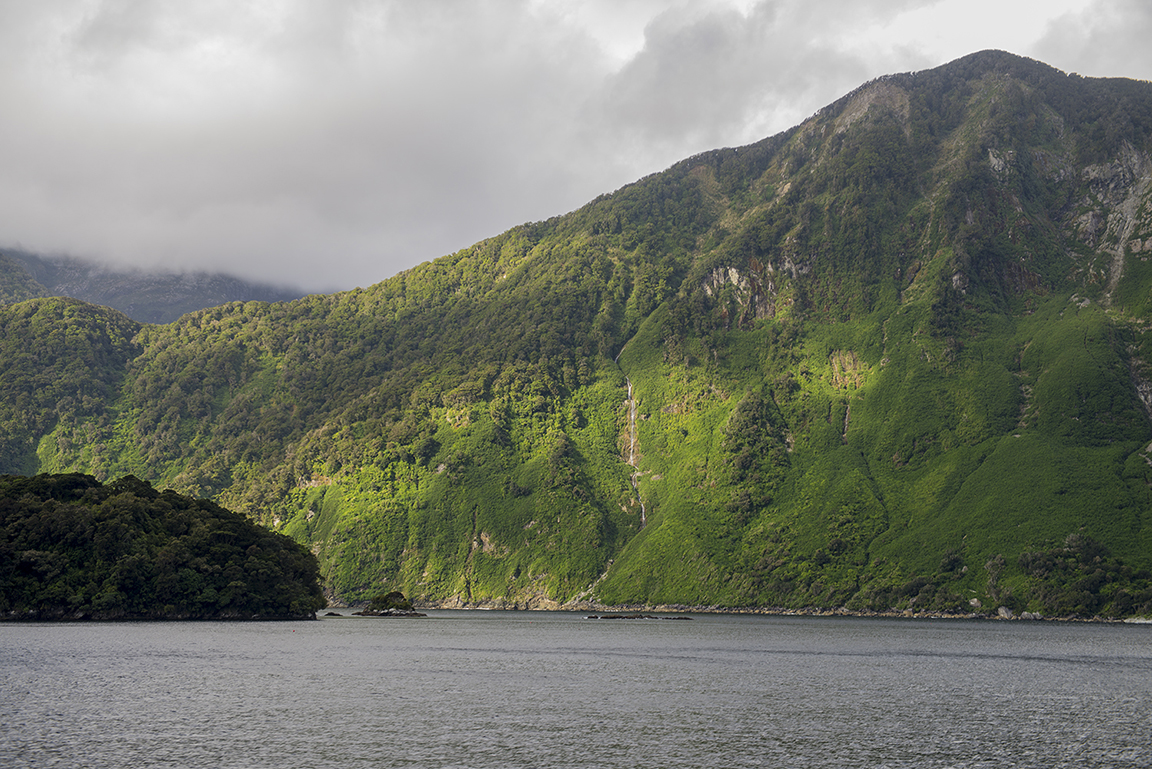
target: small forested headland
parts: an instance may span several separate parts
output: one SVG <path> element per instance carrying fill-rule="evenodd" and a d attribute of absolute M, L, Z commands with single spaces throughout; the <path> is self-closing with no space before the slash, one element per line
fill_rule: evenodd
<path fill-rule="evenodd" d="M 1079 77 L 1005 52 L 983 51 L 931 70 L 889 76 L 864 84 L 794 128 L 751 145 L 702 153 L 548 221 L 526 224 L 363 289 L 284 302 L 231 302 L 154 326 L 76 299 L 43 296 L 0 306 L 0 473 L 86 473 L 102 480 L 132 475 L 180 494 L 212 500 L 300 543 L 316 555 L 327 594 L 348 605 L 399 590 L 419 606 L 596 607 L 703 606 L 721 608 L 1105 618 L 1152 613 L 1152 82 Z M 180 612 L 232 611 L 237 577 L 201 585 L 206 571 L 158 559 L 153 577 L 157 601 Z M 113 611 L 132 594 L 63 566 L 71 597 Z M 26 275 L 2 273 L 0 296 L 29 297 Z M 55 573 L 52 560 L 23 562 L 18 575 Z M 125 558 L 93 554 L 115 583 Z M 189 580 L 181 603 L 160 595 Z"/>
<path fill-rule="evenodd" d="M 0 620 L 157 619 L 310 619 L 326 602 L 320 589 L 318 564 L 310 552 L 287 537 L 268 530 L 209 501 L 189 499 L 170 491 L 159 492 L 131 475 L 103 486 L 89 475 L 67 474 L 30 477 L 0 476 Z"/>

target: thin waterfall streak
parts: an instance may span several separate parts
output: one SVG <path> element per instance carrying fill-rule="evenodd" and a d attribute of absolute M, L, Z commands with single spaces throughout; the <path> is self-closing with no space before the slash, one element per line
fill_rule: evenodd
<path fill-rule="evenodd" d="M 629 453 L 629 464 L 634 467 L 636 466 L 635 452 L 636 444 L 636 419 L 637 409 L 636 402 L 633 396 L 633 387 L 629 380 L 628 385 L 628 398 L 630 409 L 629 413 L 630 417 L 629 422 L 629 438 L 630 442 Z"/>
<path fill-rule="evenodd" d="M 631 381 L 626 377 L 628 391 L 629 419 L 629 449 L 628 464 L 634 468 L 630 481 L 640 506 L 641 518 L 641 529 L 646 523 L 646 508 L 640 494 L 639 487 L 639 473 L 637 465 L 636 450 L 638 440 L 636 424 L 637 416 L 637 403 L 635 398 Z"/>

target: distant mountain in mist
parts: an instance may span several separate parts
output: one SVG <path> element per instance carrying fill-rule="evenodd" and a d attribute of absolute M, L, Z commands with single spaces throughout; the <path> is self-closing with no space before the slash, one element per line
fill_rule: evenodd
<path fill-rule="evenodd" d="M 0 303 L 9 304 L 31 298 L 54 296 L 70 297 L 119 310 L 135 320 L 146 323 L 162 324 L 171 322 L 186 313 L 235 301 L 285 301 L 301 297 L 304 292 L 247 281 L 216 272 L 168 273 L 139 270 L 117 270 L 93 263 L 69 257 L 49 257 L 18 250 L 0 250 Z"/>

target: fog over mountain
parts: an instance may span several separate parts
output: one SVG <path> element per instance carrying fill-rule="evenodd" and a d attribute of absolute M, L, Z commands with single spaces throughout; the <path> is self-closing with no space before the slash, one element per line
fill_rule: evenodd
<path fill-rule="evenodd" d="M 72 257 L 49 257 L 12 250 L 0 250 L 0 304 L 9 304 L 36 297 L 63 296 L 117 309 L 138 322 L 168 324 L 185 313 L 234 301 L 285 301 L 301 297 L 301 292 L 279 286 L 242 280 L 223 273 L 150 271 L 130 267 L 118 269 Z"/>

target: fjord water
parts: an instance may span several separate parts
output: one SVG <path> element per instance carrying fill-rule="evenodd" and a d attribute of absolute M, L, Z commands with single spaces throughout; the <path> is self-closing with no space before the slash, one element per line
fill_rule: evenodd
<path fill-rule="evenodd" d="M 7 767 L 123 767 L 162 766 L 283 767 L 1146 767 L 1152 765 L 1152 626 L 1010 622 L 696 615 L 693 621 L 591 620 L 569 613 L 432 611 L 426 619 L 325 618 L 315 622 L 0 625 L 0 765 Z"/>

